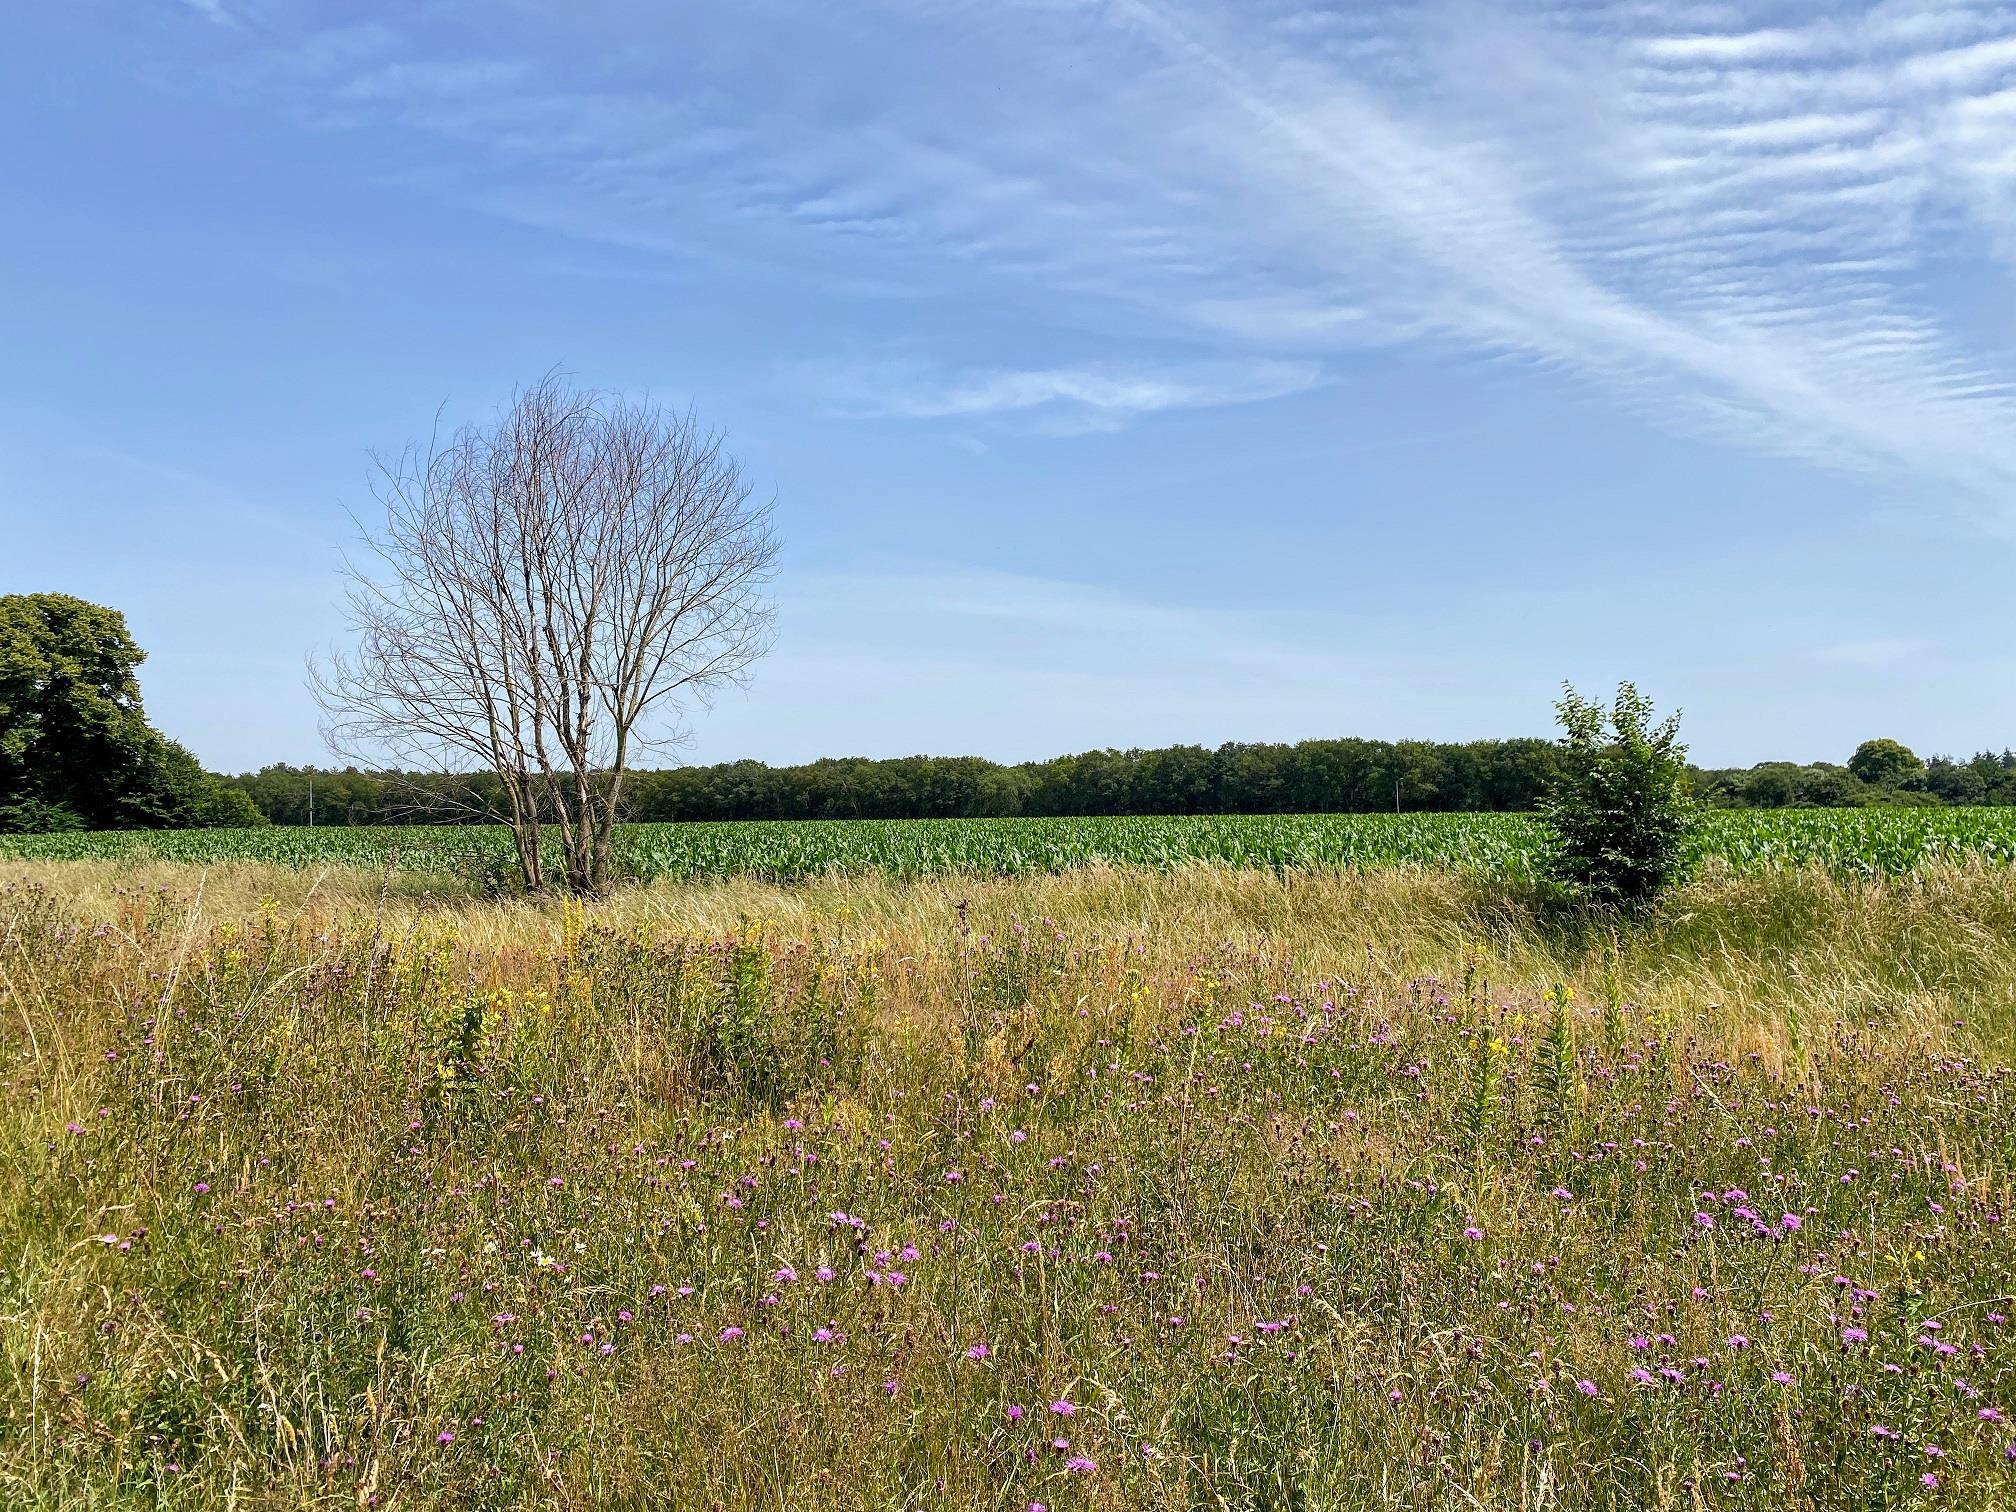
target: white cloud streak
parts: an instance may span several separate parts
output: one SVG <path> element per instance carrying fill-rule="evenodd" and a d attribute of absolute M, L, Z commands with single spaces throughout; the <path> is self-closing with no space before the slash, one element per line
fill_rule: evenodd
<path fill-rule="evenodd" d="M 1476 8 L 1254 0 L 895 0 L 838 8 L 803 0 L 755 0 L 733 18 L 696 16 L 593 64 L 550 60 L 538 34 L 484 31 L 483 57 L 397 23 L 314 34 L 245 73 L 329 127 L 396 122 L 441 151 L 412 166 L 497 213 L 615 245 L 773 259 L 807 276 L 856 279 L 886 298 L 936 294 L 1030 313 L 1072 337 L 1060 362 L 1005 361 L 984 349 L 947 352 L 953 376 L 901 375 L 853 401 L 864 412 L 939 419 L 1054 414 L 1091 424 L 1307 389 L 1324 360 L 1383 342 L 1518 359 L 1581 378 L 1595 398 L 1715 440 L 1879 475 L 1901 496 L 2016 522 L 2016 367 L 2001 335 L 1971 319 L 1946 270 L 1985 259 L 2016 269 L 2016 9 L 2005 3 L 1893 0 L 1871 5 L 1529 5 Z M 1196 357 L 1150 365 L 1136 357 L 1142 338 L 1191 344 Z M 758 43 L 789 31 L 789 55 Z"/>
<path fill-rule="evenodd" d="M 1136 367 L 1101 366 L 935 373 L 900 364 L 808 368 L 803 375 L 841 414 L 912 419 L 976 419 L 1024 417 L 1101 429 L 1157 413 L 1255 403 L 1309 390 L 1324 381 L 1323 369 L 1314 362 L 1247 361 Z"/>

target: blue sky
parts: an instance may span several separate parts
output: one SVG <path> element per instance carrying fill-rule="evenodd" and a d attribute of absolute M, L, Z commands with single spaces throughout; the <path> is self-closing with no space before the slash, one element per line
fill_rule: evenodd
<path fill-rule="evenodd" d="M 74 0 L 16 11 L 1 58 L 0 592 L 56 588 L 122 607 L 150 656 L 142 679 L 155 722 L 223 770 L 321 755 L 302 659 L 341 635 L 334 566 L 368 493 L 368 456 L 475 417 L 556 364 L 590 384 L 696 405 L 778 502 L 780 641 L 754 682 L 697 721 L 689 760 L 967 752 L 1014 760 L 1097 746 L 1346 735 L 1447 738 L 1546 732 L 1560 681 L 1601 690 L 1628 676 L 1685 715 L 1698 760 L 1839 759 L 1869 734 L 1945 752 L 2016 743 L 2016 4 L 1336 4 L 1257 0 L 744 0 L 730 4 Z"/>

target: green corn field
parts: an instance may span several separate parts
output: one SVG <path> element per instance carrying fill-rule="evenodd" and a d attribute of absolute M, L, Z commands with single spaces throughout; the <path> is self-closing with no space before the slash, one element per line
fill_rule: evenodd
<path fill-rule="evenodd" d="M 1421 867 L 1521 880 L 1536 876 L 1544 842 L 1536 821 L 1528 815 L 1418 813 L 1394 815 L 1296 815 L 820 821 L 632 825 L 623 829 L 620 843 L 628 874 L 644 879 L 752 876 L 774 881 L 877 872 L 894 876 L 1045 873 L 1098 863 L 1165 868 L 1197 864 L 1274 870 Z M 1996 867 L 2016 861 L 2016 808 L 1888 809 L 1721 811 L 1709 815 L 1695 843 L 1700 857 L 1740 871 L 1817 866 L 1847 874 L 1899 876 L 1928 861 L 1975 859 Z M 238 861 L 474 874 L 504 861 L 507 835 L 500 827 L 407 826 L 135 831 L 0 836 L 0 859 L 143 859 L 203 863 Z"/>

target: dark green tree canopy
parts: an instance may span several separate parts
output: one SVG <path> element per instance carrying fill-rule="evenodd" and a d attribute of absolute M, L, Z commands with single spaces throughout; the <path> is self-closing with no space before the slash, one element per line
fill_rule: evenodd
<path fill-rule="evenodd" d="M 1926 770 L 1925 763 L 1906 746 L 1892 739 L 1873 739 L 1862 742 L 1848 762 L 1848 771 L 1862 781 L 1876 787 L 1894 788 L 1924 777 Z"/>
<path fill-rule="evenodd" d="M 0 597 L 0 829 L 175 827 L 195 824 L 259 822 L 179 745 L 164 738 L 147 722 L 135 670 L 144 659 L 120 612 L 70 595 L 43 593 Z"/>

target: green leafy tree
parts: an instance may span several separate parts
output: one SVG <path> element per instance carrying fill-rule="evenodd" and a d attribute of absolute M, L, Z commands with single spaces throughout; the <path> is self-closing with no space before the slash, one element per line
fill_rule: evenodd
<path fill-rule="evenodd" d="M 158 739 L 146 722 L 134 669 L 143 658 L 119 612 L 59 593 L 0 597 L 0 824 L 10 828 L 116 827 L 145 820 L 151 797 L 145 770 Z"/>
<path fill-rule="evenodd" d="M 1865 783 L 1881 788 L 1897 788 L 1925 778 L 1926 764 L 1906 746 L 1890 738 L 1863 741 L 1848 762 L 1848 771 Z"/>
<path fill-rule="evenodd" d="M 222 787 L 186 750 L 158 734 L 147 722 L 135 670 L 144 657 L 118 611 L 61 593 L 0 596 L 0 830 L 175 827 L 212 822 L 205 814 L 229 814 L 232 822 L 245 822 L 245 806 L 220 796 Z"/>
<path fill-rule="evenodd" d="M 1688 838 L 1696 822 L 1697 807 L 1688 790 L 1684 745 L 1679 741 L 1677 713 L 1655 724 L 1651 702 L 1628 681 L 1620 686 L 1610 709 L 1580 696 L 1569 686 L 1556 706 L 1563 732 L 1558 769 L 1541 801 L 1541 815 L 1551 835 L 1551 875 L 1585 900 L 1604 906 L 1638 906 L 1650 901 L 1684 874 Z"/>

